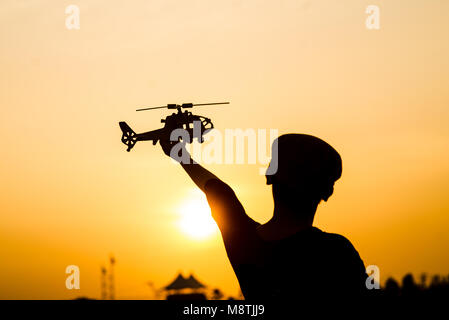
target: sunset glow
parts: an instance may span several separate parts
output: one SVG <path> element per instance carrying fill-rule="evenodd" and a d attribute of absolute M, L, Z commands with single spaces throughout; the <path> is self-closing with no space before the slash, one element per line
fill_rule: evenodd
<path fill-rule="evenodd" d="M 218 231 L 218 229 L 213 219 L 212 220 L 210 209 L 205 199 L 197 198 L 189 199 L 181 206 L 180 211 L 180 215 L 179 226 L 184 234 L 185 234 L 192 238 L 200 240 L 202 239 L 206 239 Z"/>

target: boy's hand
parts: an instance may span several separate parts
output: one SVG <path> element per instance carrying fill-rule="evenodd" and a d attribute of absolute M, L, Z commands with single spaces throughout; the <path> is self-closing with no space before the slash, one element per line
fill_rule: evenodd
<path fill-rule="evenodd" d="M 176 161 L 181 163 L 182 159 L 186 160 L 190 159 L 190 156 L 187 151 L 185 147 L 185 142 L 181 141 L 172 141 L 168 138 L 161 138 L 159 141 L 160 144 L 164 153 L 168 156 L 174 159 Z M 172 154 L 172 149 L 176 144 L 181 144 L 181 148 L 179 148 L 177 154 Z"/>
<path fill-rule="evenodd" d="M 170 154 L 172 147 L 178 142 L 174 141 L 171 141 L 168 136 L 168 138 L 161 138 L 159 141 L 160 144 L 164 153 L 168 156 L 170 156 Z"/>

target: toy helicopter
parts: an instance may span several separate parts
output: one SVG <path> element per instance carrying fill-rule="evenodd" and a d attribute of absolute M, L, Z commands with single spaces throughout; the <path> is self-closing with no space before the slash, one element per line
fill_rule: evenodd
<path fill-rule="evenodd" d="M 133 148 L 137 141 L 152 141 L 154 146 L 161 138 L 169 137 L 171 132 L 176 129 L 183 129 L 187 131 L 189 135 L 188 143 L 192 142 L 195 137 L 200 143 L 204 142 L 203 135 L 207 133 L 209 129 L 213 129 L 214 127 L 210 119 L 203 116 L 195 115 L 188 111 L 187 110 L 183 112 L 182 109 L 192 108 L 195 106 L 202 106 L 228 104 L 230 102 L 221 102 L 217 103 L 203 103 L 201 104 L 185 103 L 181 105 L 175 104 L 168 104 L 165 106 L 145 108 L 137 109 L 136 111 L 152 110 L 165 108 L 170 109 L 176 109 L 178 113 L 173 113 L 160 121 L 165 124 L 163 128 L 143 133 L 137 134 L 130 128 L 126 122 L 119 122 L 119 125 L 123 133 L 121 140 L 127 147 L 128 152 Z M 195 120 L 200 124 L 200 136 L 196 137 L 194 135 L 193 124 Z"/>

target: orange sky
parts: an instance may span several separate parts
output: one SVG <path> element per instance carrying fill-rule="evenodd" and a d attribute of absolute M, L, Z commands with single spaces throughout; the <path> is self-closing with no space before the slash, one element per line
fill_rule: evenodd
<path fill-rule="evenodd" d="M 343 155 L 343 178 L 336 184 L 334 196 L 319 207 L 315 225 L 327 231 L 341 233 L 350 238 L 366 263 L 379 265 L 382 283 L 388 275 L 401 276 L 407 272 L 449 273 L 449 138 L 449 2 L 443 0 L 345 1 L 211 1 L 137 0 L 130 3 L 99 0 L 95 1 L 3 0 L 0 4 L 0 146 L 2 153 L 0 164 L 0 298 L 49 298 L 100 297 L 100 268 L 112 251 L 116 257 L 117 297 L 122 298 L 152 298 L 152 292 L 145 283 L 152 280 L 157 288 L 168 284 L 178 271 L 194 272 L 201 281 L 235 296 L 239 289 L 217 232 L 205 240 L 191 238 L 179 228 L 180 212 L 195 188 L 184 173 L 148 142 L 139 144 L 128 154 L 121 142 L 118 121 L 126 120 L 137 132 L 158 128 L 165 111 L 133 112 L 137 107 L 189 102 L 232 101 L 229 106 L 206 107 L 195 112 L 212 118 L 217 128 L 277 128 L 280 133 L 295 132 L 314 134 L 329 142 Z M 249 215 L 261 222 L 269 220 L 272 209 L 271 191 L 255 165 L 209 165 L 210 169 L 234 187 Z M 65 289 L 65 266 L 73 264 L 81 267 L 81 290 Z M 65 7 L 71 3 L 81 7 L 80 30 L 65 29 Z M 380 6 L 381 21 L 380 30 L 365 29 L 366 7 L 372 3 Z M 195 192 L 198 201 L 206 201 Z"/>

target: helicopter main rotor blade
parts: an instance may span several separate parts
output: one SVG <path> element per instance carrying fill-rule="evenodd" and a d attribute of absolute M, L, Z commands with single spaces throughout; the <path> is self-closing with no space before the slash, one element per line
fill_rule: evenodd
<path fill-rule="evenodd" d="M 191 105 L 188 107 L 199 106 L 215 105 L 230 104 L 230 102 L 219 102 L 217 103 L 207 103 L 195 104 L 185 103 L 179 106 L 179 107 L 186 108 L 188 104 L 189 105 Z M 141 111 L 157 109 L 167 108 L 170 106 L 168 105 L 164 106 L 154 107 L 145 108 L 141 108 L 136 110 L 137 111 Z M 171 105 L 174 106 L 178 106 L 178 105 Z"/>
<path fill-rule="evenodd" d="M 140 111 L 149 110 L 156 109 L 167 108 L 167 106 L 162 106 L 158 107 L 154 107 L 144 108 L 138 109 L 135 111 Z"/>
<path fill-rule="evenodd" d="M 193 104 L 193 106 L 199 106 L 214 105 L 219 105 L 226 104 L 230 104 L 230 102 L 219 102 L 217 103 L 207 103 L 197 104 Z"/>

